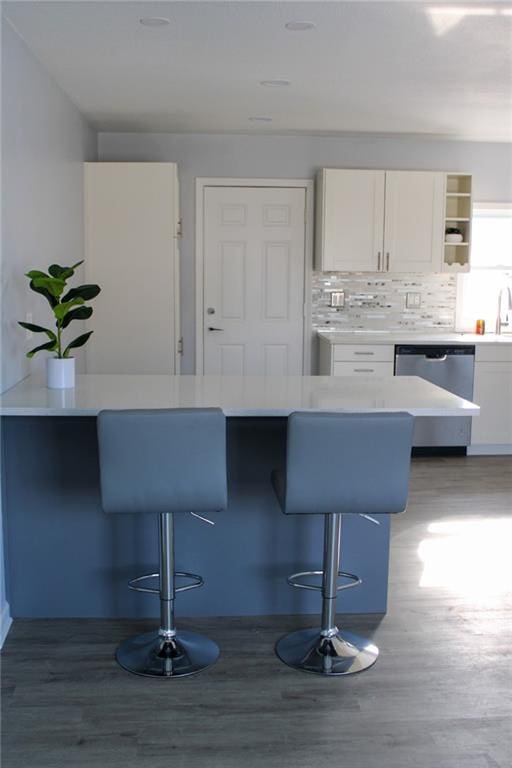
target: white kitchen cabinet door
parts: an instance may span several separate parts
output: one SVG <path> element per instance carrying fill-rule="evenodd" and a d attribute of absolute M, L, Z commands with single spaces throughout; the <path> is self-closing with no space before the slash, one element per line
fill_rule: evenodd
<path fill-rule="evenodd" d="M 372 170 L 323 169 L 317 176 L 316 268 L 323 271 L 376 271 L 381 268 L 383 255 L 383 237 L 385 172 Z"/>
<path fill-rule="evenodd" d="M 176 165 L 172 163 L 121 163 L 85 163 L 85 273 L 87 282 L 100 284 L 101 292 L 92 304 L 94 313 L 86 325 L 95 332 L 86 346 L 86 372 L 98 374 L 178 374 L 179 294 L 177 235 L 178 217 L 178 194 Z"/>
<path fill-rule="evenodd" d="M 444 215 L 446 175 L 439 172 L 387 171 L 385 187 L 384 257 L 384 271 L 395 272 L 440 272 L 443 259 L 444 237 Z"/>
<path fill-rule="evenodd" d="M 480 362 L 476 360 L 475 365 L 474 392 L 473 399 L 481 408 L 480 415 L 472 418 L 472 426 L 471 445 L 512 446 L 512 362 Z"/>

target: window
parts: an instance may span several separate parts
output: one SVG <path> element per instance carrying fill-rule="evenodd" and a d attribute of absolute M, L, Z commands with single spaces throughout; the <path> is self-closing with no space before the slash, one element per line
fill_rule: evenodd
<path fill-rule="evenodd" d="M 512 269 L 512 203 L 475 203 L 473 209 L 472 232 L 471 265 L 472 269 Z"/>

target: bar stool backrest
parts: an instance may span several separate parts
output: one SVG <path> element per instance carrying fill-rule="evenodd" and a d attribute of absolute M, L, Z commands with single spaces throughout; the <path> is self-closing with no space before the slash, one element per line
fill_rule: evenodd
<path fill-rule="evenodd" d="M 226 417 L 219 408 L 191 408 L 164 410 L 106 410 L 99 413 L 97 421 L 102 505 L 106 513 L 139 513 L 202 512 L 225 509 L 227 504 L 226 439 Z"/>
<path fill-rule="evenodd" d="M 288 422 L 286 485 L 284 491 L 284 512 L 289 513 L 359 513 L 371 515 L 402 512 L 406 508 L 414 418 L 409 413 L 352 413 L 296 412 L 290 415 Z"/>

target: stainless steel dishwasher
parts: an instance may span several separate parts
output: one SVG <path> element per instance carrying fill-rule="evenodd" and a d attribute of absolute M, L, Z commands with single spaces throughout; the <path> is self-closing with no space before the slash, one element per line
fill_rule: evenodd
<path fill-rule="evenodd" d="M 472 400 L 473 392 L 475 346 L 467 345 L 436 345 L 396 345 L 395 350 L 395 375 L 418 376 L 451 392 L 467 400 Z M 471 428 L 471 417 L 420 417 L 416 419 L 413 440 L 413 447 L 464 447 L 470 444 Z"/>

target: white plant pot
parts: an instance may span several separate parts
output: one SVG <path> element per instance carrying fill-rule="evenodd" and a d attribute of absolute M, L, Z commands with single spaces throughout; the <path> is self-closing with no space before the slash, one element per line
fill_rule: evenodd
<path fill-rule="evenodd" d="M 62 358 L 49 357 L 47 360 L 47 386 L 51 389 L 68 389 L 75 387 L 75 358 Z"/>

